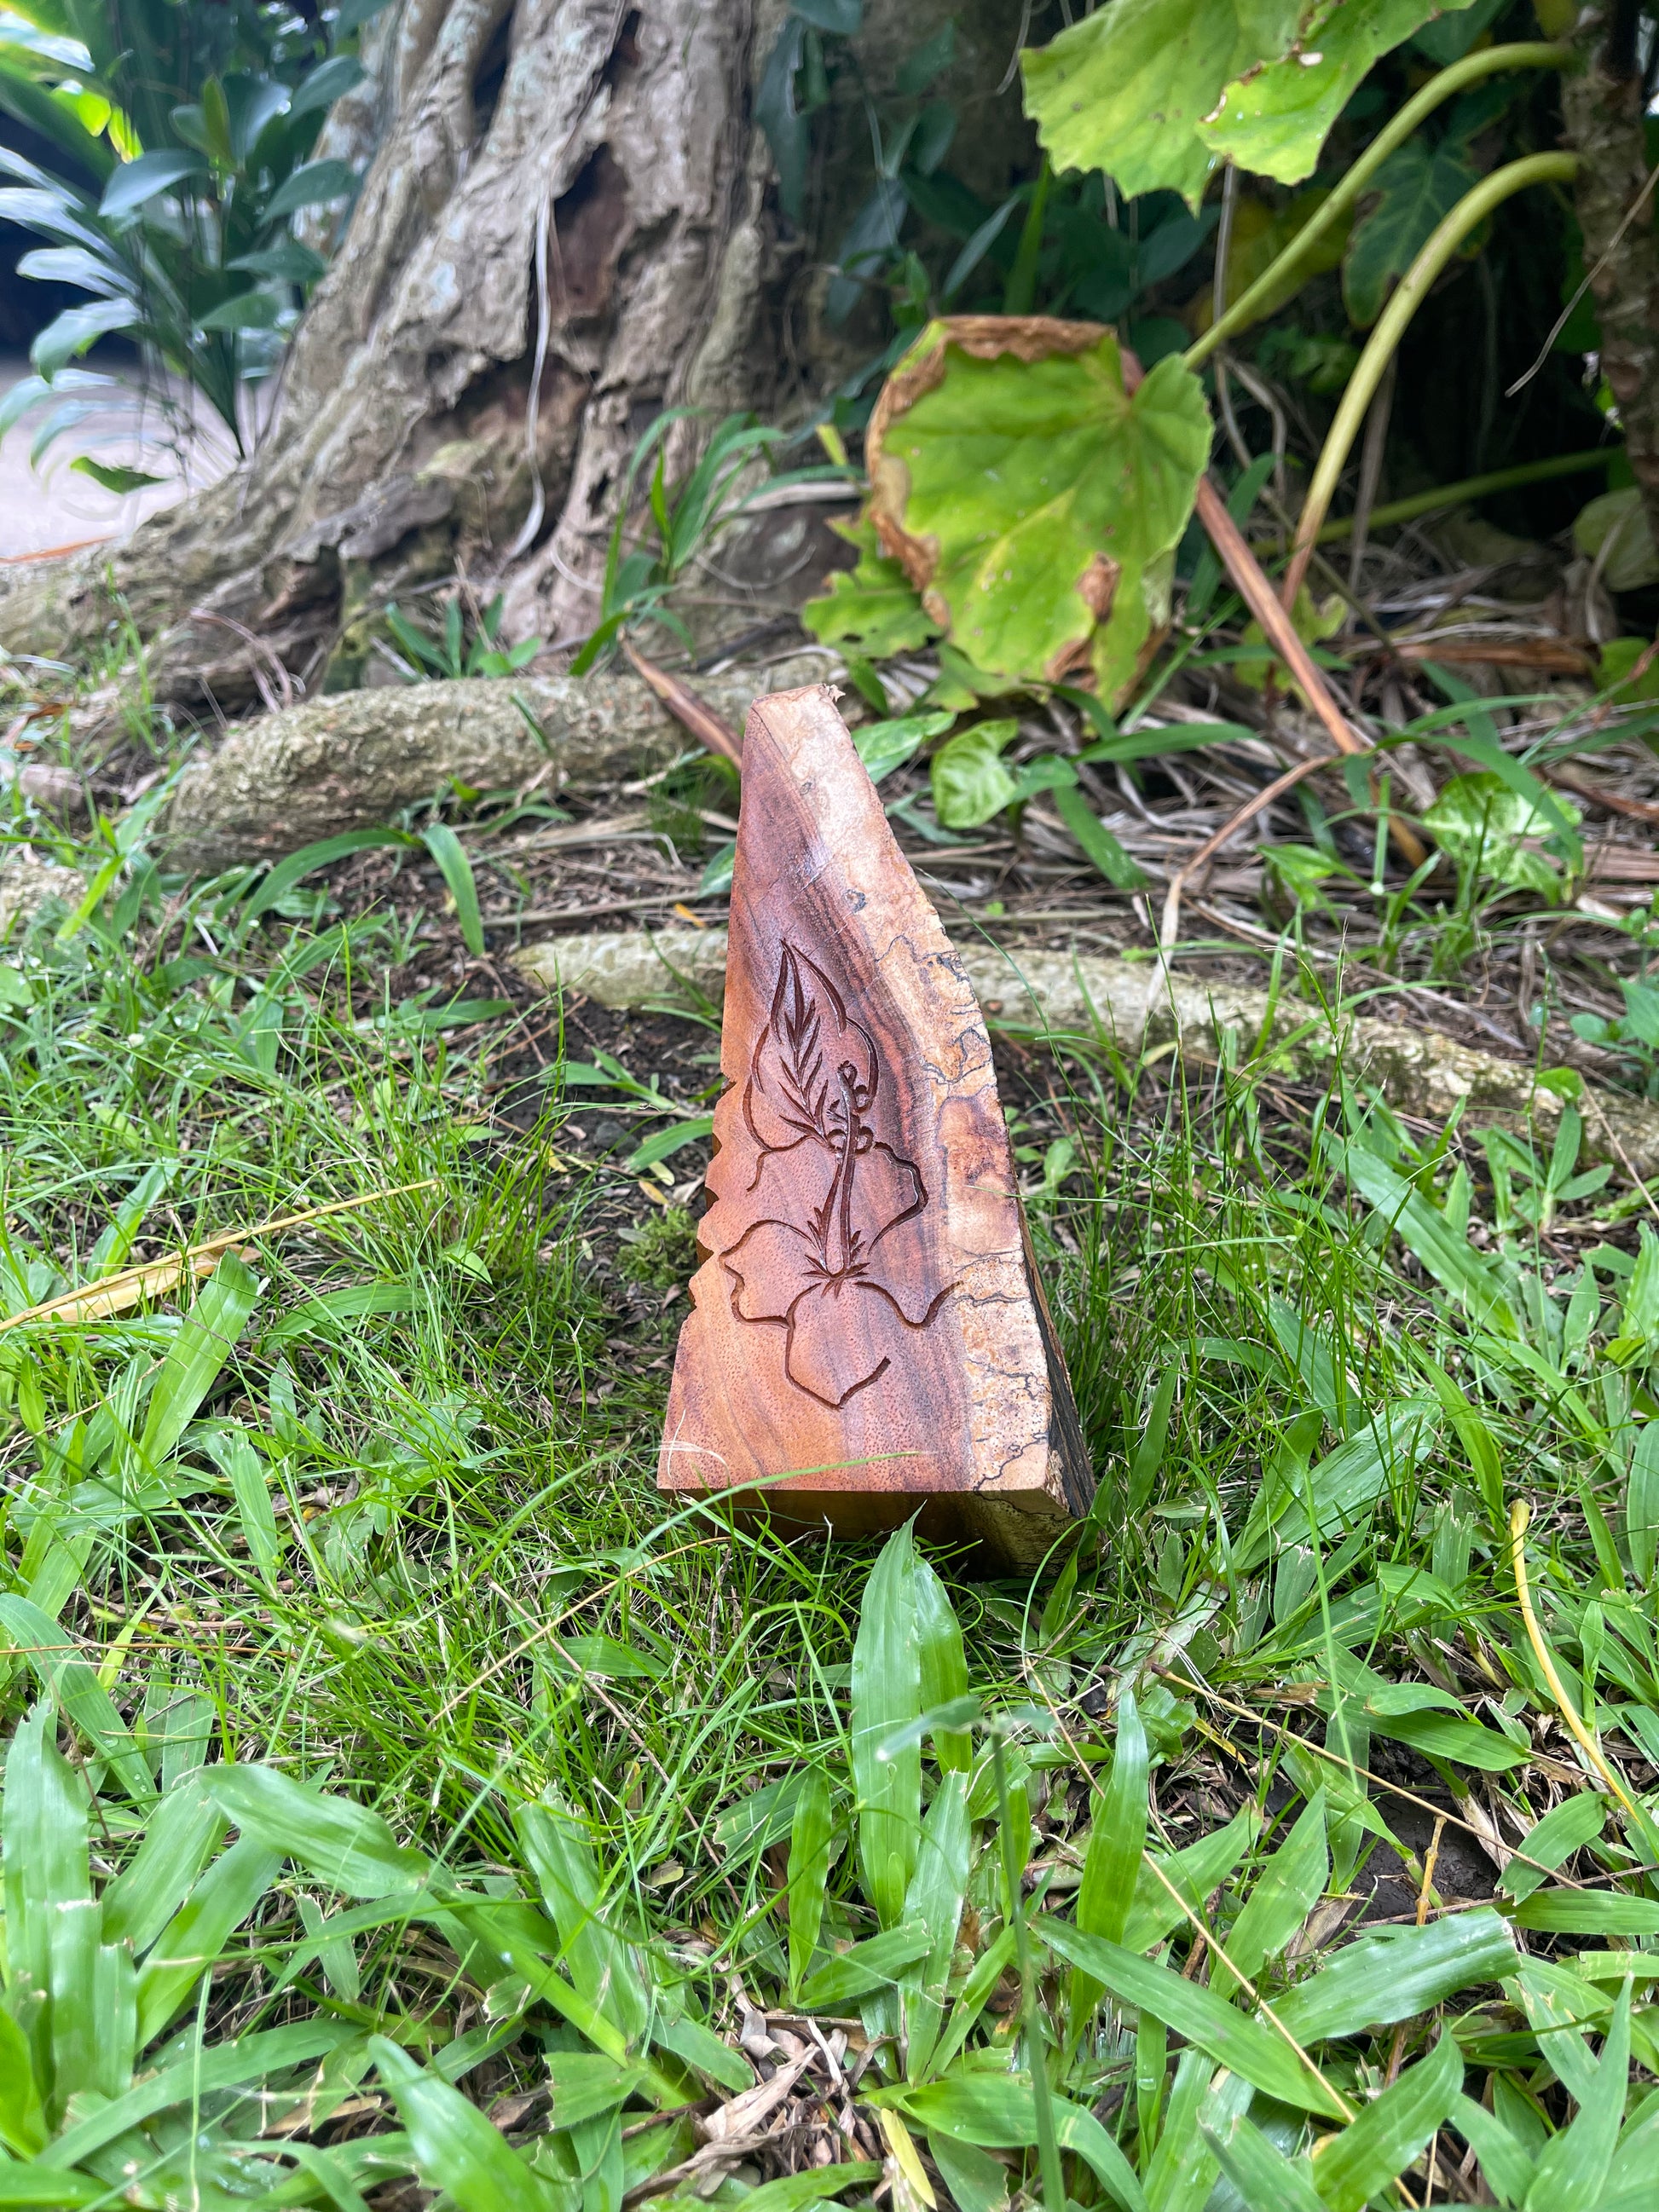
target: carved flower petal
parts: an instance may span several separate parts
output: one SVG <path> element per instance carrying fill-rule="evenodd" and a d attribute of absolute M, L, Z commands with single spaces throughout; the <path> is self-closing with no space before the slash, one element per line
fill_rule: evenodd
<path fill-rule="evenodd" d="M 722 1263 L 734 1284 L 733 1306 L 739 1318 L 750 1322 L 787 1321 L 793 1306 L 804 1290 L 822 1279 L 815 1241 L 808 1232 L 781 1220 L 769 1219 L 756 1223 L 722 1257 Z"/>
<path fill-rule="evenodd" d="M 916 1336 L 888 1295 L 876 1285 L 856 1278 L 842 1278 L 807 1291 L 799 1300 L 792 1314 L 785 1367 L 792 1381 L 825 1404 L 837 1408 L 860 1389 L 873 1382 L 890 1365 L 902 1363 L 909 1355 Z"/>

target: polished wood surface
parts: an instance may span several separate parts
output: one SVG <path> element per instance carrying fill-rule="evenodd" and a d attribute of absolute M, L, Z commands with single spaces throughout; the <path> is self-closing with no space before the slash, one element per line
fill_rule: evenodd
<path fill-rule="evenodd" d="M 726 987 L 722 1066 L 728 1086 L 718 1106 L 692 1310 L 680 1336 L 659 1471 L 665 1492 L 741 1492 L 744 1506 L 781 1522 L 852 1534 L 881 1530 L 923 1509 L 924 1532 L 974 1541 L 986 1565 L 1037 1560 L 1090 1502 L 1094 1486 L 1068 1382 L 1034 1271 L 982 1014 L 958 960 L 897 845 L 829 690 L 814 687 L 758 701 L 746 729 Z"/>

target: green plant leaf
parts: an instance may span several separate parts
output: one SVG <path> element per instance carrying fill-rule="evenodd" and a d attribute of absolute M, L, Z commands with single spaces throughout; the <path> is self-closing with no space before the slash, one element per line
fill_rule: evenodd
<path fill-rule="evenodd" d="M 166 478 L 138 469 L 100 463 L 87 455 L 80 455 L 70 464 L 71 470 L 87 477 L 103 489 L 117 495 L 124 496 L 164 482 Z"/>
<path fill-rule="evenodd" d="M 1409 2165 L 1450 2114 L 1462 2092 L 1463 2062 L 1454 2035 L 1445 2031 L 1428 2058 L 1403 2072 L 1380 2096 L 1362 2109 L 1354 2121 L 1322 2145 L 1312 2166 L 1318 2193 L 1333 2212 L 1359 2212 L 1373 2198 L 1379 2197 Z"/>
<path fill-rule="evenodd" d="M 608 1923 L 597 1860 L 583 1821 L 549 1789 L 539 1802 L 514 1808 L 514 1826 L 563 1944 L 563 1959 L 576 1990 L 632 2043 L 643 2033 L 650 2013 L 647 1995 L 627 1945 Z"/>
<path fill-rule="evenodd" d="M 1123 891 L 1145 888 L 1150 879 L 1094 811 L 1083 793 L 1073 783 L 1056 787 L 1052 798 L 1057 812 L 1090 860 L 1114 887 Z"/>
<path fill-rule="evenodd" d="M 1649 1420 L 1638 1430 L 1632 1454 L 1626 1498 L 1625 1527 L 1632 1566 L 1643 1586 L 1652 1584 L 1659 1542 L 1659 1420 Z"/>
<path fill-rule="evenodd" d="M 954 712 L 935 709 L 901 717 L 880 720 L 861 726 L 853 732 L 854 746 L 874 784 L 879 781 L 910 760 L 923 744 L 949 731 L 956 719 Z"/>
<path fill-rule="evenodd" d="M 1361 1938 L 1341 1949 L 1329 1964 L 1275 2002 L 1274 2008 L 1285 2029 L 1304 2046 L 1416 2016 L 1472 1984 L 1500 1979 L 1517 1964 L 1514 1941 L 1504 1919 L 1484 1907 L 1425 1925 Z"/>
<path fill-rule="evenodd" d="M 789 1984 L 793 2002 L 796 2000 L 817 1943 L 831 1860 L 834 1832 L 830 1784 L 822 1768 L 815 1768 L 808 1776 L 797 1799 L 792 1826 L 786 1885 L 788 1905 Z"/>
<path fill-rule="evenodd" d="M 25 1597 L 0 1595 L 0 1629 L 28 1662 L 42 1687 L 54 1696 L 67 1716 L 136 1803 L 152 1803 L 157 1793 L 149 1767 L 94 1668 L 81 1656 L 70 1634 Z"/>
<path fill-rule="evenodd" d="M 1113 1765 L 1091 1825 L 1075 1907 L 1076 1923 L 1084 1933 L 1121 1943 L 1128 1921 L 1145 1846 L 1148 1809 L 1149 1753 L 1145 1731 L 1132 1691 L 1126 1681 L 1119 1696 Z M 1102 1985 L 1079 1968 L 1073 1968 L 1070 1995 L 1073 2036 L 1081 2035 L 1102 1992 Z"/>
<path fill-rule="evenodd" d="M 1006 2074 L 964 2073 L 916 2088 L 890 2093 L 892 2101 L 925 2129 L 984 2148 L 1030 2148 L 1037 2144 L 1035 2105 L 1030 2076 Z M 1115 2142 L 1091 2112 L 1055 2095 L 1050 2102 L 1059 2145 L 1083 2159 L 1112 2199 L 1127 2212 L 1148 2212 L 1146 2191 Z"/>
<path fill-rule="evenodd" d="M 281 1870 L 281 1855 L 254 1837 L 246 1835 L 209 1866 L 155 1943 L 137 1980 L 138 2035 L 141 2046 L 148 2043 L 170 2022 L 204 1974 L 214 1968 L 228 1937 L 258 1905 Z"/>
<path fill-rule="evenodd" d="M 1638 488 L 1629 485 L 1599 495 L 1582 509 L 1573 525 L 1574 550 L 1592 561 L 1605 554 L 1601 579 L 1615 592 L 1640 589 L 1659 580 L 1659 554 Z"/>
<path fill-rule="evenodd" d="M 271 293 L 252 289 L 222 301 L 198 318 L 198 327 L 205 331 L 232 333 L 246 330 L 268 331 L 275 328 L 285 310 L 285 303 Z"/>
<path fill-rule="evenodd" d="M 463 2212 L 557 2212 L 558 2200 L 548 2185 L 532 2172 L 479 2109 L 438 2075 L 422 2067 L 389 2039 L 377 2035 L 369 2039 L 368 2051 L 408 2132 L 416 2169 L 423 2183 L 444 2193 Z"/>
<path fill-rule="evenodd" d="M 139 1850 L 122 1873 L 105 1890 L 102 1899 L 102 1936 L 106 1943 L 128 1943 L 137 1956 L 147 1952 L 189 1894 L 202 1869 L 225 1832 L 225 1817 L 204 1790 L 198 1776 L 190 1776 L 167 1791 L 152 1812 Z"/>
<path fill-rule="evenodd" d="M 830 576 L 827 595 L 807 602 L 800 611 L 803 624 L 823 642 L 855 646 L 867 659 L 877 660 L 921 649 L 939 635 L 939 624 L 930 617 L 899 562 L 882 553 L 873 526 L 862 520 L 852 525 L 838 523 L 831 526 L 860 548 L 860 558 L 853 571 L 838 570 Z"/>
<path fill-rule="evenodd" d="M 1587 1790 L 1564 1799 L 1529 1830 L 1518 1846 L 1532 1864 L 1517 1856 L 1510 1860 L 1499 1878 L 1498 1887 L 1519 1903 L 1547 1881 L 1547 1869 L 1553 1869 L 1601 1833 L 1607 1815 L 1604 1800 Z"/>
<path fill-rule="evenodd" d="M 1423 820 L 1437 843 L 1464 866 L 1477 868 L 1490 879 L 1551 897 L 1560 892 L 1560 872 L 1545 855 L 1525 842 L 1559 834 L 1559 823 L 1553 817 L 1560 803 L 1554 794 L 1546 794 L 1550 804 L 1513 788 L 1510 776 L 1504 773 L 1485 770 L 1448 778 Z M 1517 762 L 1511 765 L 1531 783 L 1536 781 Z M 1572 807 L 1570 817 L 1575 832 L 1579 813 Z"/>
<path fill-rule="evenodd" d="M 373 829 L 344 832 L 334 837 L 313 842 L 278 861 L 260 880 L 243 910 L 242 921 L 245 927 L 275 908 L 300 881 L 308 875 L 361 851 L 387 846 L 406 847 L 412 842 L 405 833 L 389 830 Z"/>
<path fill-rule="evenodd" d="M 233 1764 L 204 1770 L 204 1784 L 228 1818 L 246 1835 L 256 1836 L 271 1850 L 295 1860 L 316 1879 L 349 1896 L 371 1899 L 415 1893 L 427 1887 L 435 1869 L 422 1853 L 398 1846 L 385 1821 L 371 1810 L 265 1766 Z"/>
<path fill-rule="evenodd" d="M 1235 69 L 1215 107 L 1198 124 L 1197 137 L 1212 154 L 1282 184 L 1295 184 L 1312 173 L 1331 127 L 1374 63 L 1443 11 L 1431 0 L 1341 0 L 1341 5 L 1304 8 L 1293 40 L 1262 51 L 1267 65 L 1246 75 Z"/>
<path fill-rule="evenodd" d="M 1524 1899 L 1515 1915 L 1516 1923 L 1522 1928 L 1553 1933 L 1638 1936 L 1659 1935 L 1659 1900 L 1618 1893 L 1552 1888 L 1536 1890 Z"/>
<path fill-rule="evenodd" d="M 1228 1822 L 1176 1854 L 1152 1854 L 1154 1867 L 1141 1863 L 1122 1940 L 1125 1949 L 1142 1954 L 1158 1942 L 1183 1917 L 1182 1902 L 1200 1914 L 1211 1892 L 1229 1879 L 1259 1830 L 1261 1818 L 1254 1804 L 1247 1804 Z"/>
<path fill-rule="evenodd" d="M 1627 1981 L 1620 1995 L 1593 2079 L 1579 2098 L 1579 2111 L 1570 2125 L 1548 2141 L 1537 2155 L 1535 2174 L 1525 2200 L 1526 2212 L 1593 2212 L 1600 2200 L 1618 2142 L 1630 2083 L 1631 1985 Z"/>
<path fill-rule="evenodd" d="M 961 1625 L 942 1581 L 924 1558 L 914 1559 L 912 1583 L 918 1644 L 921 1704 L 924 1713 L 932 1713 L 968 1696 L 968 1671 Z M 939 1726 L 933 1731 L 933 1753 L 942 1770 L 970 1773 L 974 1764 L 972 1736 L 966 1729 Z"/>
<path fill-rule="evenodd" d="M 980 826 L 1002 811 L 1017 794 L 1014 779 L 1000 758 L 1002 749 L 1018 735 L 1018 721 L 1009 719 L 983 721 L 955 735 L 932 757 L 931 777 L 935 811 L 941 823 L 950 830 L 966 830 Z"/>
<path fill-rule="evenodd" d="M 1278 1957 L 1298 1932 L 1322 1894 L 1331 1864 L 1326 1838 L 1327 1813 L 1322 1790 L 1313 1796 L 1285 1838 L 1259 1874 L 1249 1895 L 1226 1937 L 1224 1957 L 1218 1954 L 1212 1960 L 1210 1985 L 1218 1996 L 1231 1996 L 1241 1976 L 1254 1982 L 1266 1961 Z"/>
<path fill-rule="evenodd" d="M 933 1943 L 932 1931 L 918 1923 L 907 1923 L 867 1938 L 832 1956 L 809 1976 L 802 1988 L 799 2002 L 805 2012 L 833 2010 L 898 1983 L 905 1972 L 927 1955 Z"/>
<path fill-rule="evenodd" d="M 1243 2201 L 1248 2212 L 1325 2212 L 1324 2202 L 1315 2187 L 1307 2161 L 1290 2159 L 1242 2113 L 1233 2113 L 1219 2126 L 1203 2118 L 1199 2124 L 1225 2174 Z"/>
<path fill-rule="evenodd" d="M 672 1156 L 690 1143 L 706 1140 L 713 1134 L 714 1117 L 710 1115 L 690 1117 L 650 1136 L 628 1155 L 624 1164 L 629 1172 L 638 1173 Z"/>
<path fill-rule="evenodd" d="M 307 71 L 287 102 L 287 112 L 292 118 L 325 108 L 365 80 L 363 65 L 355 55 L 336 54 Z"/>
<path fill-rule="evenodd" d="M 432 823 L 422 833 L 422 841 L 441 872 L 454 902 L 458 921 L 469 951 L 478 960 L 485 957 L 486 946 L 475 878 L 470 859 L 453 829 L 444 823 Z"/>
<path fill-rule="evenodd" d="M 927 1929 L 931 1939 L 928 1953 L 903 1978 L 908 2077 L 925 2078 L 944 2018 L 946 1989 L 952 1965 L 970 1869 L 971 1829 L 968 1809 L 968 1775 L 958 1769 L 944 1774 L 923 1821 L 915 1871 L 906 1898 L 906 1917 Z"/>
<path fill-rule="evenodd" d="M 173 1453 L 218 1378 L 257 1304 L 259 1286 L 257 1279 L 234 1253 L 226 1253 L 196 1297 L 163 1363 L 149 1397 L 144 1429 L 138 1443 L 138 1455 L 147 1473 L 154 1473 Z"/>
<path fill-rule="evenodd" d="M 1132 2005 L 1164 2024 L 1255 2087 L 1294 2108 L 1337 2118 L 1342 2110 L 1332 2090 L 1300 2060 L 1286 2041 L 1269 2026 L 1245 2015 L 1206 1989 L 1118 1945 L 1085 1934 L 1065 1922 L 1045 1917 L 1033 1931 L 1063 1959 L 1088 1973 L 1121 2002 Z"/>
<path fill-rule="evenodd" d="M 349 163 L 337 159 L 323 159 L 307 163 L 294 171 L 265 204 L 266 222 L 273 222 L 306 207 L 330 203 L 343 198 L 355 189 L 358 179 Z"/>
<path fill-rule="evenodd" d="M 110 176 L 102 194 L 99 212 L 106 218 L 117 219 L 132 213 L 149 201 L 190 177 L 208 174 L 209 163 L 201 153 L 184 149 L 161 149 L 141 154 L 133 160 L 123 162 Z"/>
<path fill-rule="evenodd" d="M 1174 550 L 1188 520 L 1212 434 L 1200 384 L 1172 355 L 1158 362 L 1131 394 L 1116 338 L 1084 325 L 1054 325 L 1068 343 L 1031 359 L 1019 320 L 930 324 L 890 378 L 869 434 L 873 504 L 889 543 L 904 544 L 908 573 L 925 580 L 924 604 L 978 667 L 1011 678 L 1060 679 L 1087 658 L 1109 705 L 1128 687 L 1151 638 L 1167 622 Z M 1121 12 L 1122 0 L 1091 23 Z"/>
<path fill-rule="evenodd" d="M 1432 147 L 1414 137 L 1390 155 L 1370 180 L 1376 201 L 1352 229 L 1343 262 L 1343 295 L 1351 322 L 1358 329 L 1368 329 L 1379 316 L 1393 280 L 1403 276 L 1437 224 L 1478 180 L 1481 173 L 1462 140 L 1447 139 Z"/>
<path fill-rule="evenodd" d="M 1055 169 L 1106 169 L 1127 197 L 1164 187 L 1180 191 L 1196 210 L 1216 158 L 1198 136 L 1200 123 L 1214 108 L 1230 78 L 1288 49 L 1298 27 L 1297 0 L 1199 0 L 1173 11 L 1163 0 L 1116 0 L 1060 33 L 1045 46 L 1022 53 L 1026 109 Z"/>
<path fill-rule="evenodd" d="M 888 1742 L 921 1717 L 921 1665 L 913 1583 L 914 1552 L 909 1529 L 896 1530 L 884 1546 L 866 1584 L 851 1668 L 850 1759 L 857 1808 L 858 1849 L 866 1890 L 884 1928 L 896 1928 L 903 1917 L 905 1895 L 915 1871 L 921 1826 L 921 1752 L 916 1742 L 890 1751 Z"/>
<path fill-rule="evenodd" d="M 1506 1335 L 1514 1334 L 1514 1318 L 1505 1291 L 1491 1260 L 1468 1243 L 1467 1231 L 1462 1231 L 1413 1187 L 1375 1155 L 1351 1144 L 1344 1153 L 1344 1171 L 1363 1196 L 1390 1224 L 1401 1240 L 1443 1286 L 1462 1303 L 1473 1318 Z"/>
<path fill-rule="evenodd" d="M 805 2212 L 803 2209 L 850 2189 L 860 2189 L 880 2178 L 884 2169 L 878 2162 L 853 2160 L 782 2176 L 748 2191 L 742 2200 L 745 2212 Z"/>
<path fill-rule="evenodd" d="M 270 1492 L 270 1475 L 265 1463 L 243 1429 L 234 1427 L 219 1431 L 208 1440 L 207 1450 L 230 1483 L 239 1520 L 252 1564 L 260 1577 L 270 1582 L 279 1567 L 284 1549 Z M 291 1337 L 302 1332 L 290 1328 L 285 1334 Z"/>

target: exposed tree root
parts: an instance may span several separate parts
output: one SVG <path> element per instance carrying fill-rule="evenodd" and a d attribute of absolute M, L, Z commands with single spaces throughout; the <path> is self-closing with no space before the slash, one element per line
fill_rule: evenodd
<path fill-rule="evenodd" d="M 481 790 L 580 791 L 651 774 L 685 750 L 690 741 L 639 676 L 623 674 L 441 682 L 327 696 L 233 728 L 216 751 L 186 770 L 167 813 L 161 843 L 167 866 L 200 873 L 275 857 L 340 831 L 384 823 L 403 808 L 447 790 L 452 778 Z M 804 658 L 699 681 L 710 707 L 739 727 L 757 695 L 813 680 L 823 673 L 821 659 Z"/>
<path fill-rule="evenodd" d="M 1439 1033 L 1370 1017 L 1336 1015 L 1307 1002 L 1164 972 L 1154 963 L 1044 951 L 1015 957 L 979 940 L 957 943 L 963 966 L 994 1024 L 1106 1035 L 1126 1054 L 1177 1041 L 1189 1057 L 1217 1059 L 1228 1030 L 1243 1053 L 1271 1048 L 1267 1067 L 1286 1079 L 1329 1078 L 1340 1064 L 1349 1077 L 1376 1087 L 1394 1108 L 1438 1125 L 1461 1109 L 1472 1122 L 1520 1127 L 1529 1118 L 1546 1131 L 1558 1121 L 1565 1102 L 1535 1085 L 1531 1066 L 1469 1048 Z M 598 933 L 562 937 L 524 948 L 512 957 L 522 971 L 539 982 L 583 992 L 608 1007 L 636 1007 L 698 994 L 718 1000 L 723 988 L 726 937 L 723 930 L 672 929 L 660 933 Z M 1645 1180 L 1659 1174 L 1659 1109 L 1618 1092 L 1589 1088 L 1583 1101 L 1586 1152 Z"/>

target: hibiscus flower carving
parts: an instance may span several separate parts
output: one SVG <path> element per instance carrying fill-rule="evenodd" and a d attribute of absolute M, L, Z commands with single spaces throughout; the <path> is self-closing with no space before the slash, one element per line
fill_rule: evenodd
<path fill-rule="evenodd" d="M 943 1285 L 920 1219 L 929 1200 L 918 1168 L 877 1133 L 886 1108 L 875 1041 L 817 963 L 786 941 L 767 1024 L 755 1044 L 742 1102 L 743 1121 L 757 1151 L 752 1177 L 738 1206 L 753 1213 L 750 1224 L 720 1257 L 732 1284 L 732 1311 L 740 1319 L 786 1330 L 785 1371 L 796 1386 L 833 1409 L 875 1381 L 906 1351 L 906 1336 L 929 1325 L 953 1285 Z"/>

